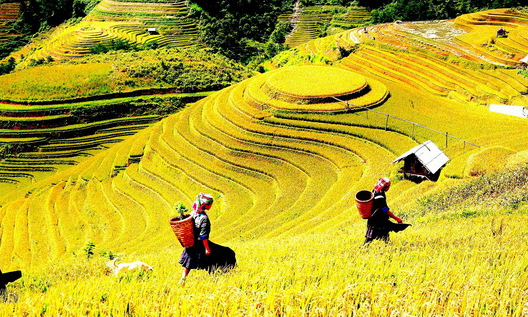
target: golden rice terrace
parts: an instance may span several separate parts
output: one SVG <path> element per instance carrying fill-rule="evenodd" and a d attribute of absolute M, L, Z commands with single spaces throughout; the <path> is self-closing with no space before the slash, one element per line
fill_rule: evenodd
<path fill-rule="evenodd" d="M 38 144 L 38 150 L 0 162 L 3 171 L 0 181 L 10 182 L 16 175 L 30 179 L 0 196 L 0 261 L 3 271 L 22 269 L 29 274 L 18 285 L 20 301 L 0 306 L 0 314 L 37 315 L 129 314 L 240 316 L 290 315 L 294 316 L 419 315 L 524 316 L 528 307 L 526 222 L 528 207 L 526 197 L 527 119 L 488 111 L 491 103 L 528 107 L 528 76 L 520 60 L 528 54 L 528 14 L 515 9 L 483 11 L 446 21 L 406 22 L 364 26 L 300 44 L 264 65 L 269 70 L 207 95 L 160 121 L 145 116 L 61 125 L 73 119 L 65 104 L 30 105 L 1 102 L 1 144 Z M 213 241 L 234 247 L 240 267 L 230 273 L 205 277 L 205 272 L 193 272 L 184 287 L 176 285 L 180 247 L 169 225 L 177 201 L 190 205 L 198 192 L 212 193 L 216 202 L 210 212 Z M 159 10 L 177 15 L 181 3 L 137 5 L 104 0 L 81 29 L 62 29 L 34 53 L 73 57 L 84 54 L 88 45 L 126 35 L 142 43 L 154 39 L 155 34 L 139 34 L 142 27 L 154 25 Z M 388 202 L 397 215 L 414 226 L 395 236 L 392 244 L 375 243 L 368 248 L 360 248 L 366 226 L 353 204 L 357 190 L 369 189 L 381 175 L 393 179 Z M 437 182 L 414 183 L 401 177 L 400 166 L 392 163 L 399 155 L 430 139 L 450 157 Z M 103 273 L 103 256 L 85 259 L 87 245 L 154 264 L 152 275 L 131 275 L 120 280 Z M 103 140 L 106 149 L 74 166 L 69 156 Z M 134 10 L 141 18 L 129 22 L 121 9 Z M 30 177 L 37 169 L 50 176 L 40 180 Z M 66 138 L 55 138 L 58 130 L 73 133 Z M 104 100 L 81 106 L 110 106 Z M 45 169 L 55 164 L 65 166 L 61 171 Z M 496 36 L 500 26 L 508 32 L 506 37 Z M 98 134 L 88 135 L 81 132 L 98 127 Z M 119 119 L 129 123 L 119 127 Z"/>
<path fill-rule="evenodd" d="M 355 106 L 370 106 L 382 103 L 387 96 L 386 87 L 381 83 L 372 79 L 367 80 L 364 76 L 338 67 L 318 66 L 298 66 L 296 67 L 286 68 L 264 74 L 257 77 L 254 84 L 250 85 L 248 92 L 254 100 L 253 102 L 281 110 L 302 111 L 343 111 Z"/>
<path fill-rule="evenodd" d="M 525 125 L 524 120 L 489 113 L 484 105 L 493 102 L 507 102 L 525 105 L 528 79 L 516 69 L 492 64 L 465 45 L 421 37 L 428 26 L 402 23 L 381 25 L 351 30 L 307 43 L 274 59 L 275 66 L 290 65 L 258 75 L 222 90 L 153 125 L 148 117 L 127 117 L 134 135 L 128 136 L 128 130 L 111 126 L 113 121 L 101 131 L 101 136 L 74 135 L 42 147 L 41 151 L 25 154 L 10 162 L 15 169 L 11 173 L 28 174 L 31 168 L 38 169 L 28 158 L 38 157 L 40 161 L 68 165 L 68 157 L 100 139 L 115 141 L 126 139 L 80 164 L 33 184 L 29 182 L 4 196 L 0 210 L 1 228 L 0 260 L 6 267 L 31 265 L 56 259 L 93 241 L 102 248 L 124 252 L 149 252 L 162 249 L 175 241 L 166 220 L 172 215 L 171 206 L 177 201 L 189 202 L 198 191 L 212 192 L 218 202 L 213 219 L 218 240 L 282 235 L 335 228 L 354 211 L 352 203 L 355 191 L 372 185 L 373 178 L 395 172 L 390 162 L 400 154 L 429 138 L 442 146 L 452 160 L 438 184 L 455 183 L 484 168 L 475 158 L 500 159 L 514 163 L 527 148 L 524 141 Z M 394 203 L 404 205 L 409 201 L 408 194 L 422 195 L 430 189 L 428 185 L 403 181 L 394 183 Z M 365 106 L 421 124 L 477 144 L 483 148 L 469 147 L 461 141 L 446 140 L 446 136 L 383 115 L 365 112 Z M 46 116 L 48 122 L 69 120 L 67 111 L 58 107 Z M 511 16 L 508 28 L 526 28 L 520 14 Z M 41 137 L 27 134 L 22 141 L 39 143 Z M 527 41 L 518 40 L 519 50 L 528 53 Z M 18 118 L 19 124 L 32 124 L 30 118 Z M 476 26 L 472 32 L 491 33 Z M 13 137 L 6 134 L 3 142 L 11 142 Z M 82 130 L 90 127 L 80 125 L 71 128 Z M 505 55 L 491 50 L 489 54 Z M 461 60 L 479 64 L 465 64 Z M 51 107 L 39 107 L 51 111 Z"/>
<path fill-rule="evenodd" d="M 17 59 L 24 57 L 25 62 L 18 66 L 26 65 L 32 60 L 46 59 L 50 57 L 54 59 L 75 58 L 90 54 L 96 45 L 105 45 L 117 41 L 121 41 L 135 45 L 150 45 L 156 47 L 172 46 L 177 47 L 201 47 L 198 35 L 198 30 L 195 21 L 187 17 L 189 9 L 184 1 L 180 1 L 168 3 L 152 2 L 134 2 L 103 0 L 79 23 L 72 25 L 64 24 L 54 29 L 48 34 L 33 42 L 24 49 L 12 55 Z"/>

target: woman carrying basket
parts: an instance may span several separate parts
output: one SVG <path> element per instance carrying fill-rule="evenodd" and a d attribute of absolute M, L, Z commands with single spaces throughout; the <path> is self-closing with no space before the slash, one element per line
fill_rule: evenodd
<path fill-rule="evenodd" d="M 364 244 L 368 244 L 375 239 L 387 242 L 389 241 L 389 231 L 400 231 L 406 228 L 409 224 L 402 224 L 402 220 L 391 212 L 386 201 L 386 192 L 390 189 L 391 181 L 386 177 L 382 177 L 376 182 L 373 192 L 374 195 L 372 209 L 372 214 L 370 218 L 368 218 Z M 392 218 L 398 222 L 398 224 L 392 223 L 388 217 Z"/>
<path fill-rule="evenodd" d="M 191 269 L 203 269 L 211 273 L 218 269 L 225 270 L 232 268 L 236 265 L 236 260 L 235 253 L 232 249 L 214 243 L 209 240 L 209 236 L 211 228 L 211 224 L 206 211 L 210 209 L 213 203 L 213 197 L 209 194 L 200 193 L 197 197 L 196 201 L 193 203 L 191 215 L 194 221 L 194 235 L 195 241 L 193 246 L 183 250 L 179 262 L 183 267 L 182 278 L 180 283 L 183 284 Z"/>

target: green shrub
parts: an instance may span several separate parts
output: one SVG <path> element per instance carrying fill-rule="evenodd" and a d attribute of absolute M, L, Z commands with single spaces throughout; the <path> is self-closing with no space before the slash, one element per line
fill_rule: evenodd
<path fill-rule="evenodd" d="M 119 71 L 125 73 L 131 78 L 136 78 L 140 80 L 147 78 L 151 78 L 162 86 L 169 87 L 175 87 L 182 92 L 192 92 L 199 91 L 218 90 L 240 81 L 251 76 L 250 71 L 241 65 L 216 53 L 209 49 L 189 49 L 185 50 L 171 49 L 159 49 L 140 52 L 134 55 L 131 54 L 126 56 L 122 55 L 120 59 L 115 61 L 115 65 Z"/>
<path fill-rule="evenodd" d="M 6 63 L 1 63 L 0 66 L 0 75 L 9 73 L 15 68 L 16 64 L 14 58 L 11 57 Z"/>
<path fill-rule="evenodd" d="M 193 10 L 194 17 L 199 20 L 201 36 L 205 43 L 216 51 L 221 53 L 230 58 L 243 62 L 247 61 L 252 57 L 260 52 L 253 50 L 247 46 L 248 41 L 256 41 L 262 43 L 267 42 L 271 34 L 276 28 L 277 18 L 281 13 L 291 9 L 293 5 L 294 0 L 282 1 L 275 0 L 269 1 L 256 1 L 258 2 L 227 0 L 216 1 L 194 0 L 189 3 L 195 3 L 201 10 Z"/>
<path fill-rule="evenodd" d="M 528 187 L 528 164 L 524 164 L 514 168 L 505 169 L 496 173 L 482 176 L 470 182 L 451 188 L 447 189 L 441 193 L 429 196 L 418 200 L 422 214 L 433 212 L 439 213 L 451 210 L 462 210 L 479 206 L 489 208 L 493 205 L 507 209 L 517 210 L 524 203 L 528 201 L 525 192 Z"/>
<path fill-rule="evenodd" d="M 29 36 L 27 35 L 19 35 L 17 36 L 13 36 L 9 38 L 6 42 L 0 44 L 0 59 L 2 59 L 8 56 L 11 52 L 16 51 L 16 50 L 21 48 L 29 42 Z M 20 31 L 13 31 L 16 32 L 22 32 Z"/>
<path fill-rule="evenodd" d="M 108 43 L 107 44 L 103 43 L 98 43 L 91 48 L 90 51 L 93 54 L 101 54 L 106 53 L 110 51 L 117 51 L 121 50 L 126 51 L 134 50 L 135 51 L 139 50 L 138 46 L 127 41 L 119 38 L 117 39 L 113 39 Z"/>
<path fill-rule="evenodd" d="M 86 246 L 83 248 L 83 252 L 85 253 L 87 259 L 90 259 L 94 254 L 94 250 L 96 246 L 95 245 L 93 242 L 88 242 Z"/>
<path fill-rule="evenodd" d="M 110 260 L 112 260 L 117 257 L 116 256 L 112 251 L 104 250 L 99 253 L 101 257 L 106 258 Z"/>

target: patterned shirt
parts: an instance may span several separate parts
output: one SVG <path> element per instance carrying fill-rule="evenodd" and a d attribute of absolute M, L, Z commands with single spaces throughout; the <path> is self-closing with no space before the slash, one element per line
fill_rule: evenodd
<path fill-rule="evenodd" d="M 195 237 L 199 238 L 198 239 L 198 240 L 202 240 L 209 239 L 209 236 L 211 228 L 211 224 L 207 214 L 204 212 L 198 213 L 194 213 L 193 211 L 192 215 L 194 222 L 194 229 Z"/>

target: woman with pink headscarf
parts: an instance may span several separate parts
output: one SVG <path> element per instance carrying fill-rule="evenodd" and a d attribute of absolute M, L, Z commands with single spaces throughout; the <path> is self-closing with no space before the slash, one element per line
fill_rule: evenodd
<path fill-rule="evenodd" d="M 403 230 L 404 227 L 396 229 L 395 224 L 389 220 L 389 217 L 395 219 L 399 224 L 403 223 L 401 219 L 393 214 L 387 204 L 386 199 L 386 192 L 390 189 L 391 181 L 386 177 L 382 177 L 376 183 L 373 191 L 374 197 L 373 199 L 372 214 L 370 218 L 368 218 L 364 244 L 368 244 L 375 239 L 387 242 L 389 241 L 389 232 Z"/>
<path fill-rule="evenodd" d="M 194 233 L 195 241 L 193 246 L 184 249 L 180 258 L 179 262 L 183 267 L 181 284 L 184 282 L 191 269 L 202 269 L 206 270 L 210 273 L 219 269 L 226 270 L 232 268 L 236 265 L 236 260 L 235 253 L 232 249 L 214 243 L 209 240 L 209 236 L 211 228 L 211 224 L 208 216 L 206 212 L 211 208 L 214 201 L 212 195 L 208 194 L 200 193 L 193 204 L 191 214 L 194 224 Z"/>

